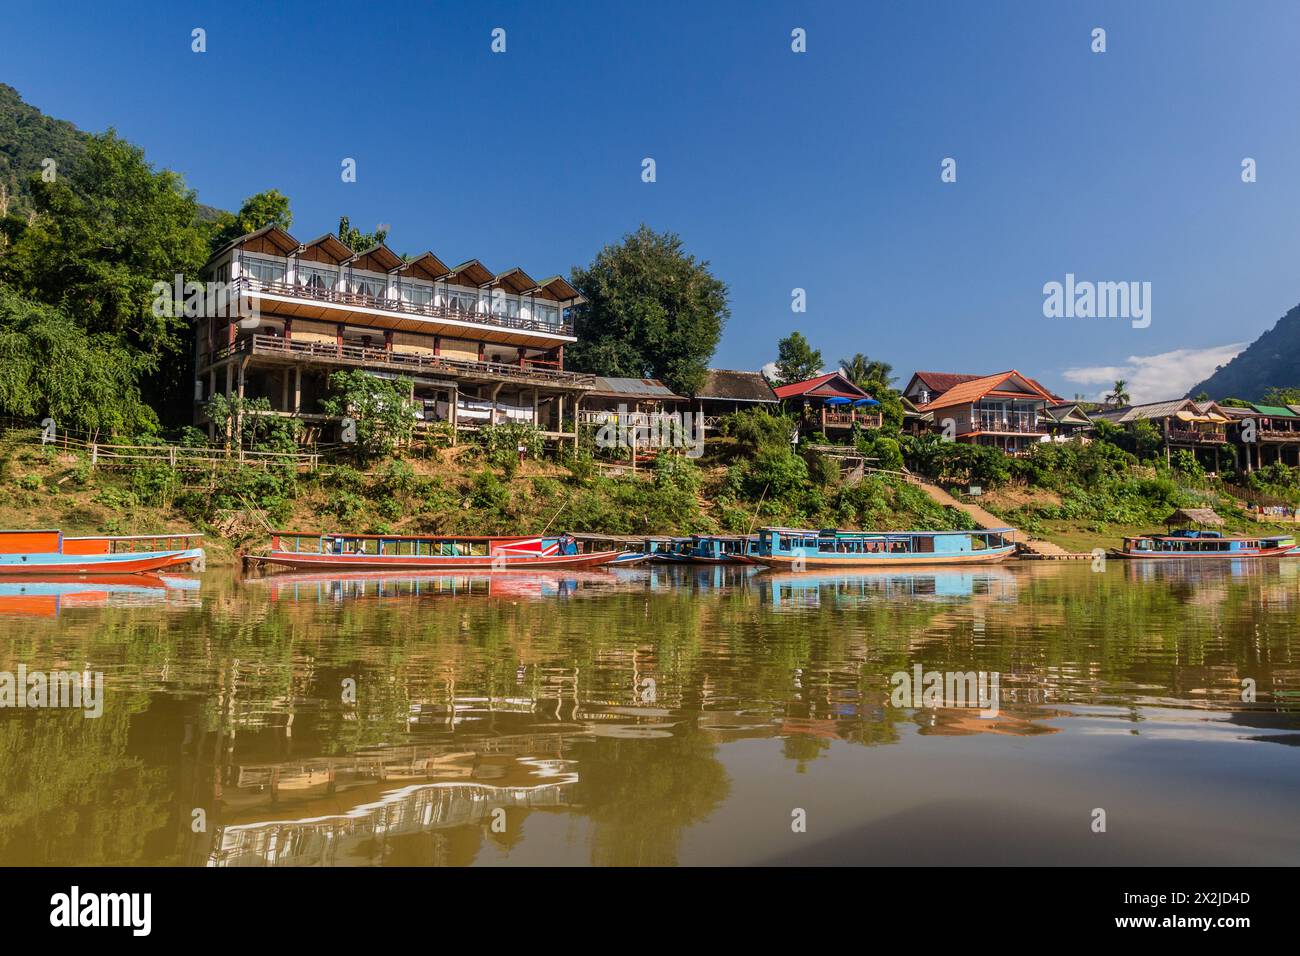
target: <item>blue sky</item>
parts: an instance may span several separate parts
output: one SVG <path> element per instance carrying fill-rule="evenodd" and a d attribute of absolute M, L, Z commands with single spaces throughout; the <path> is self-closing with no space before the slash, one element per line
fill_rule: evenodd
<path fill-rule="evenodd" d="M 333 229 L 342 213 L 364 228 L 391 223 L 390 244 L 401 253 L 431 249 L 447 262 L 479 258 L 496 271 L 519 265 L 536 277 L 567 271 L 642 222 L 677 233 L 730 286 L 733 315 L 714 360 L 719 367 L 756 368 L 774 358 L 777 339 L 798 327 L 831 363 L 858 350 L 891 362 L 902 379 L 917 368 L 984 373 L 1015 367 L 1066 394 L 1098 394 L 1115 374 L 1128 376 L 1136 399 L 1175 396 L 1300 301 L 1300 71 L 1295 70 L 1300 4 L 1203 2 L 697 3 L 261 3 L 10 4 L 0 42 L 0 78 L 44 111 L 96 132 L 113 125 L 158 164 L 180 170 L 206 203 L 234 209 L 246 195 L 273 186 L 290 195 L 300 238 Z M 1069 273 L 1094 281 L 1150 281 L 1152 324 L 1139 330 L 1123 319 L 1045 319 L 1042 286 Z M 807 289 L 808 312 L 791 313 L 791 289 Z M 207 30 L 207 53 L 190 52 L 192 28 Z M 357 183 L 341 182 L 342 158 L 357 159 Z M 1090 52 L 1092 28 L 1106 29 L 1107 52 Z M 1241 182 L 1242 158 L 1256 159 L 1258 182 Z M 943 158 L 957 160 L 957 182 L 939 181 Z M 807 30 L 807 53 L 791 52 L 793 28 Z M 641 182 L 642 158 L 656 159 L 657 182 Z M 490 52 L 493 28 L 506 29 L 506 53 Z"/>

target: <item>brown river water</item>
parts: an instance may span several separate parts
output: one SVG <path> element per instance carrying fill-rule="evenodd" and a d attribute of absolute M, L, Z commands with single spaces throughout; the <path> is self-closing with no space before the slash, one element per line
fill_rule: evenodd
<path fill-rule="evenodd" d="M 0 672 L 102 671 L 102 715 L 71 708 L 0 708 L 0 865 L 340 866 L 344 865 L 1091 864 L 1298 864 L 1300 852 L 1300 561 L 1226 563 L 1198 568 L 1112 561 L 1098 572 L 1087 563 L 1026 562 L 976 570 L 784 575 L 746 569 L 661 567 L 533 576 L 240 576 L 230 571 L 123 582 L 0 582 Z M 901 677 L 923 672 L 983 672 L 998 695 L 982 701 L 898 699 Z"/>

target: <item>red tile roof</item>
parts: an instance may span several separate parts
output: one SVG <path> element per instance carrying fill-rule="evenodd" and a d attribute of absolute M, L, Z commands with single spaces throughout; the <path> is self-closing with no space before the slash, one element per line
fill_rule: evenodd
<path fill-rule="evenodd" d="M 1058 399 L 1033 380 L 1015 370 L 1010 370 L 993 375 L 970 379 L 955 385 L 927 404 L 918 407 L 922 410 L 928 410 L 975 402 L 992 392 L 998 391 L 1000 386 L 1013 376 L 1022 380 L 1033 392 L 1046 401 L 1054 402 Z"/>
<path fill-rule="evenodd" d="M 775 387 L 774 391 L 778 398 L 783 399 L 805 395 L 819 389 L 818 396 L 837 396 L 854 399 L 868 397 L 867 393 L 850 381 L 841 372 L 830 372 L 812 379 Z M 848 388 L 821 388 L 836 379 Z"/>

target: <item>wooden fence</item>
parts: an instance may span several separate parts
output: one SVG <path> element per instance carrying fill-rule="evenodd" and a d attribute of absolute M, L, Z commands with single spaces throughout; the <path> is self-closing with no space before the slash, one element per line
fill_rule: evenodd
<path fill-rule="evenodd" d="M 220 465 L 235 463 L 257 467 L 273 467 L 292 466 L 298 471 L 313 472 L 319 467 L 322 455 L 318 452 L 272 452 L 248 450 L 240 447 L 206 446 L 188 446 L 177 444 L 135 445 L 104 441 L 81 434 L 57 431 L 51 440 L 42 438 L 40 426 L 11 420 L 0 420 L 0 434 L 35 432 L 20 443 L 28 446 L 57 448 L 67 452 L 88 455 L 92 467 L 127 467 L 142 463 L 165 464 L 177 471 L 209 471 Z"/>

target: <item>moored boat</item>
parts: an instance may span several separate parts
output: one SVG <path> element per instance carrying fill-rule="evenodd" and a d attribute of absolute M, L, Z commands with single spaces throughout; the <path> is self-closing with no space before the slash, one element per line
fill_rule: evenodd
<path fill-rule="evenodd" d="M 591 568 L 611 564 L 621 552 L 611 550 L 582 552 L 570 535 L 536 536 L 430 536 L 317 533 L 312 534 L 280 531 L 273 534 L 270 551 L 245 557 L 246 564 L 297 569 L 414 570 L 474 570 L 484 572 L 565 568 Z"/>
<path fill-rule="evenodd" d="M 1010 528 L 969 531 L 902 531 L 880 532 L 764 528 L 759 531 L 757 553 L 751 556 L 752 561 L 780 570 L 812 570 L 834 568 L 909 565 L 984 564 L 1002 561 L 1014 553 L 1016 546 L 1009 536 L 1015 531 Z"/>
<path fill-rule="evenodd" d="M 758 555 L 758 538 L 754 536 L 697 536 L 692 537 L 690 545 L 686 552 L 686 558 L 690 563 L 709 564 L 754 564 L 752 557 Z"/>
<path fill-rule="evenodd" d="M 201 568 L 204 560 L 203 548 L 191 546 L 202 536 L 189 534 L 124 536 L 114 535 L 66 537 L 59 530 L 41 530 L 31 531 L 0 531 L 0 575 L 35 574 L 141 573 L 185 566 Z"/>
<path fill-rule="evenodd" d="M 1295 537 L 1290 535 L 1250 536 L 1223 535 L 1219 532 L 1185 529 L 1165 534 L 1151 534 L 1124 538 L 1122 547 L 1110 549 L 1109 554 L 1114 557 L 1128 559 L 1177 560 L 1202 560 L 1245 559 L 1279 557 L 1296 552 L 1297 547 Z"/>

